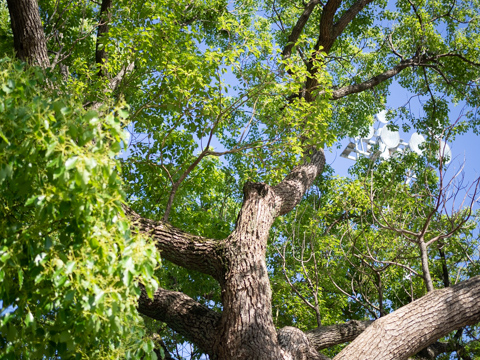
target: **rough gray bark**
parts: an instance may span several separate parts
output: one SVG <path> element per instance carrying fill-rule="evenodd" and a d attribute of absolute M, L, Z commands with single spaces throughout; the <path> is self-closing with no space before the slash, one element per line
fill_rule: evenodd
<path fill-rule="evenodd" d="M 129 207 L 124 206 L 124 210 L 131 222 L 133 230 L 142 232 L 152 238 L 155 243 L 157 248 L 161 253 L 163 258 L 175 264 L 210 275 L 219 281 L 222 281 L 223 273 L 223 261 L 222 254 L 224 245 L 222 241 L 208 239 L 186 233 L 166 223 L 159 221 L 155 221 L 141 217 Z"/>
<path fill-rule="evenodd" d="M 325 163 L 324 153 L 321 149 L 313 154 L 310 163 L 298 166 L 279 184 L 273 187 L 266 184 L 247 183 L 244 188 L 244 200 L 234 232 L 223 241 L 208 240 L 186 234 L 166 224 L 143 219 L 131 210 L 125 208 L 135 227 L 148 234 L 154 238 L 164 257 L 175 263 L 206 273 L 215 277 L 221 285 L 223 309 L 213 350 L 204 342 L 200 345 L 208 353 L 220 359 L 294 359 L 292 352 L 296 353 L 308 343 L 307 336 L 292 337 L 298 340 L 298 344 L 291 343 L 288 349 L 279 343 L 271 312 L 271 292 L 266 264 L 265 254 L 270 228 L 276 217 L 289 211 L 298 203 L 316 178 L 323 170 Z M 139 308 L 141 312 L 150 316 L 156 311 L 151 309 L 154 305 L 143 299 Z M 312 359 L 319 358 L 314 348 L 309 347 L 309 353 L 316 355 Z M 162 303 L 160 296 L 156 294 L 156 300 L 158 304 Z M 172 326 L 177 327 L 177 323 L 171 320 Z M 149 309 L 147 314 L 145 304 L 149 304 Z M 193 332 L 189 338 L 197 337 Z M 183 327 L 180 331 L 189 331 Z"/>
<path fill-rule="evenodd" d="M 221 315 L 201 304 L 195 301 L 183 293 L 165 290 L 160 288 L 155 293 L 153 299 L 150 299 L 144 290 L 140 296 L 138 307 L 139 312 L 154 319 L 167 323 L 171 329 L 186 337 L 190 341 L 198 346 L 201 350 L 210 355 L 214 356 L 213 350 L 215 341 L 218 336 L 218 326 L 220 322 Z"/>
<path fill-rule="evenodd" d="M 305 360 L 329 360 L 329 358 L 323 355 L 316 352 L 309 339 L 307 335 L 300 330 L 294 327 L 284 327 L 278 331 L 277 336 L 278 341 L 283 351 L 292 357 L 292 359 Z"/>
<path fill-rule="evenodd" d="M 266 184 L 247 183 L 244 188 L 244 202 L 238 218 L 235 231 L 226 239 L 224 256 L 226 264 L 225 280 L 221 283 L 223 310 L 221 324 L 221 338 L 217 347 L 220 359 L 282 359 L 285 355 L 278 342 L 271 312 L 271 291 L 265 257 L 267 242 L 271 225 L 277 216 L 291 210 L 301 199 L 303 195 L 323 169 L 325 162 L 323 151 L 318 151 L 313 155 L 311 163 L 296 167 L 279 185 L 272 187 Z"/>
<path fill-rule="evenodd" d="M 369 326 L 374 322 L 370 320 L 362 321 L 353 320 L 343 324 L 327 326 L 322 326 L 311 330 L 306 333 L 311 345 L 318 350 L 325 349 L 339 344 L 343 344 L 353 340 L 357 337 Z"/>
<path fill-rule="evenodd" d="M 32 64 L 47 68 L 50 64 L 47 51 L 45 36 L 39 12 L 38 4 L 36 0 L 7 0 L 11 21 L 11 26 L 14 37 L 14 45 L 17 57 L 22 60 Z"/>
<path fill-rule="evenodd" d="M 398 360 L 405 359 L 432 344 L 438 339 L 461 327 L 478 323 L 480 319 L 480 275 L 454 286 L 440 290 L 436 290 L 388 315 L 377 320 L 370 326 L 348 346 L 333 359 L 338 360 L 357 359 L 374 360 Z"/>

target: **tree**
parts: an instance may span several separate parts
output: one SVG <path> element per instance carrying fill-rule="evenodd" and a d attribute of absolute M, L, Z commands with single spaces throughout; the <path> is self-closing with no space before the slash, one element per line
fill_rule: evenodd
<path fill-rule="evenodd" d="M 331 177 L 323 150 L 345 137 L 362 134 L 373 120 L 371 115 L 383 109 L 394 80 L 420 101 L 422 116 L 416 119 L 405 106 L 388 112 L 429 137 L 427 148 L 438 151 L 439 139 L 478 130 L 479 2 L 403 0 L 392 6 L 381 0 L 275 1 L 108 1 L 7 0 L 11 31 L 5 25 L 7 8 L 2 4 L 2 52 L 14 50 L 17 57 L 40 70 L 19 70 L 18 79 L 3 73 L 2 104 L 10 121 L 1 127 L 2 164 L 1 179 L 8 187 L 1 197 L 11 202 L 2 209 L 6 231 L 2 251 L 2 271 L 21 284 L 1 293 L 4 303 L 18 308 L 2 318 L 2 350 L 9 356 L 90 357 L 92 349 L 102 349 L 104 356 L 152 356 L 152 341 L 141 343 L 142 330 L 132 332 L 133 341 L 125 341 L 128 319 L 137 324 L 138 318 L 131 306 L 121 307 L 122 299 L 138 300 L 138 313 L 167 325 L 161 332 L 157 322 L 150 325 L 164 338 L 157 342 L 156 354 L 165 353 L 172 330 L 214 359 L 324 359 L 321 348 L 336 359 L 405 359 L 416 354 L 432 358 L 455 352 L 462 358 L 478 353 L 478 345 L 464 343 L 474 338 L 480 320 L 478 262 L 470 257 L 476 243 L 472 213 L 476 192 L 469 206 L 450 212 L 443 157 L 407 155 L 404 163 L 419 173 L 413 186 L 404 185 L 405 168 L 395 158 L 384 164 L 360 164 L 351 181 Z M 30 277 L 47 268 L 56 293 L 43 292 L 35 299 L 29 295 L 37 280 L 29 277 L 30 289 L 21 288 L 24 269 Z M 98 267 L 99 284 L 68 274 L 75 268 L 65 254 L 86 260 L 75 267 L 80 271 Z M 116 164 L 104 154 L 116 155 L 121 140 L 117 127 L 120 122 L 130 131 L 130 139 L 122 139 L 127 151 Z M 449 122 L 449 103 L 461 101 L 467 111 L 459 121 Z M 160 286 L 154 284 L 152 243 L 160 253 L 163 266 L 155 272 Z M 17 186 L 24 170 L 33 179 L 28 192 Z M 26 81 L 36 71 L 44 72 L 44 87 Z M 27 326 L 19 346 L 12 328 L 22 322 Z M 23 167 L 16 158 L 18 150 L 39 167 Z M 52 342 L 43 346 L 27 338 L 38 339 L 47 328 Z M 461 262 L 466 268 L 454 286 L 452 269 Z M 86 329 L 91 336 L 75 343 L 73 332 Z M 65 309 L 79 312 L 77 324 L 64 315 Z M 114 167 L 122 176 L 125 195 L 123 202 Z M 46 140 L 21 148 L 21 142 L 32 137 Z M 126 243 L 137 249 L 131 256 L 117 245 Z M 52 304 L 42 312 L 29 310 L 44 303 Z M 371 168 L 385 171 L 380 178 L 372 176 Z M 115 324 L 116 312 L 122 313 L 122 325 Z M 37 256 L 43 254 L 50 256 L 44 266 Z M 23 248 L 12 254 L 11 244 L 20 244 Z M 351 282 L 354 295 L 345 290 L 346 281 Z M 125 104 L 129 105 L 129 125 L 125 120 Z M 101 335 L 100 327 L 110 323 L 109 331 Z M 123 215 L 129 219 L 131 230 L 124 226 Z M 87 261 L 99 255 L 102 260 L 95 264 Z M 439 270 L 444 282 L 431 275 Z M 73 291 L 63 287 L 68 277 Z M 107 239 L 97 251 L 99 239 Z M 337 345 L 353 341 L 341 350 Z M 81 326 L 71 331 L 65 325 Z M 440 175 L 430 169 L 436 164 Z"/>

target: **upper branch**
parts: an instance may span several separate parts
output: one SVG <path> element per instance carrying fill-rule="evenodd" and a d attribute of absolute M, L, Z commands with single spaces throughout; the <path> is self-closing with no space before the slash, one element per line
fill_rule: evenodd
<path fill-rule="evenodd" d="M 459 54 L 449 53 L 439 54 L 427 57 L 417 54 L 410 58 L 401 61 L 398 64 L 382 73 L 375 76 L 363 82 L 356 84 L 348 85 L 332 91 L 330 99 L 337 100 L 351 94 L 358 93 L 373 88 L 383 82 L 395 76 L 408 67 L 420 66 L 418 67 L 431 67 L 438 70 L 436 65 L 439 59 L 446 57 L 455 57 L 459 58 L 464 62 L 472 66 L 479 67 L 480 64 L 472 61 Z M 317 95 L 322 95 L 326 93 L 326 91 L 322 91 Z M 314 90 L 314 88 L 310 88 L 310 90 Z"/>
<path fill-rule="evenodd" d="M 277 210 L 277 215 L 282 215 L 287 213 L 293 209 L 301 200 L 304 194 L 313 183 L 315 179 L 323 170 L 325 163 L 325 156 L 323 150 L 315 150 L 311 158 L 310 163 L 298 166 L 293 169 L 281 183 L 273 187 L 275 194 L 275 206 Z"/>
<path fill-rule="evenodd" d="M 480 275 L 451 287 L 433 291 L 421 298 L 399 309 L 388 315 L 377 320 L 370 326 L 349 345 L 333 359 L 335 360 L 350 359 L 354 358 L 360 360 L 365 359 L 400 360 L 417 353 L 440 338 L 461 327 L 478 323 L 480 319 Z"/>
<path fill-rule="evenodd" d="M 221 281 L 223 272 L 223 265 L 222 256 L 223 242 L 204 238 L 186 233 L 164 222 L 150 220 L 142 217 L 127 206 L 124 206 L 124 210 L 127 216 L 132 222 L 132 227 L 136 232 L 136 229 L 152 238 L 155 242 L 157 249 L 160 250 L 163 258 L 185 268 L 198 271 L 213 276 L 216 280 Z"/>
<path fill-rule="evenodd" d="M 282 53 L 283 57 L 286 58 L 290 57 L 292 49 L 294 46 L 303 30 L 303 29 L 309 18 L 316 5 L 320 4 L 320 0 L 311 0 L 308 4 L 307 3 L 303 12 L 297 21 L 297 22 L 293 28 L 288 40 L 287 44 L 284 49 Z"/>
<path fill-rule="evenodd" d="M 332 91 L 331 98 L 333 100 L 337 100 L 351 94 L 358 93 L 366 90 L 371 89 L 383 82 L 395 76 L 399 73 L 406 68 L 413 66 L 421 66 L 426 63 L 421 63 L 415 58 L 410 59 L 404 60 L 390 69 L 382 73 L 363 82 L 342 87 L 336 90 Z M 325 93 L 325 91 L 322 91 L 318 94 L 321 95 Z"/>
<path fill-rule="evenodd" d="M 333 35 L 335 39 L 343 32 L 346 27 L 356 16 L 364 7 L 374 0 L 359 0 L 353 4 L 341 17 L 335 24 L 333 28 Z"/>
<path fill-rule="evenodd" d="M 112 0 L 102 0 L 100 12 L 100 20 L 97 33 L 97 38 L 95 59 L 97 64 L 102 68 L 105 61 L 107 57 L 107 53 L 106 52 L 103 44 L 101 44 L 102 38 L 108 31 L 109 27 L 108 25 L 111 20 L 111 12 L 110 12 L 112 5 Z M 99 74 L 104 75 L 102 70 L 100 70 Z"/>
<path fill-rule="evenodd" d="M 323 51 L 327 53 L 329 52 L 334 42 L 342 33 L 346 27 L 358 14 L 368 4 L 374 0 L 358 0 L 347 10 L 343 14 L 335 24 L 333 22 L 336 12 L 341 3 L 341 0 L 329 0 L 323 10 L 320 24 L 319 35 L 315 48 L 318 51 L 322 46 Z"/>
<path fill-rule="evenodd" d="M 190 341 L 194 343 L 204 352 L 209 354 L 213 354 L 214 343 L 217 336 L 217 328 L 219 324 L 221 316 L 220 314 L 195 301 L 183 293 L 166 290 L 160 288 L 155 293 L 153 299 L 149 298 L 143 290 L 138 303 L 138 309 L 141 314 L 166 323 L 171 329 L 184 336 Z"/>
<path fill-rule="evenodd" d="M 328 53 L 335 40 L 333 29 L 334 29 L 334 25 L 333 21 L 336 12 L 341 3 L 341 0 L 329 0 L 325 5 L 322 12 L 320 24 L 319 29 L 319 36 L 317 42 L 315 46 L 315 50 L 319 50 L 321 46 L 325 52 Z"/>
<path fill-rule="evenodd" d="M 334 25 L 334 17 L 341 3 L 341 0 L 329 0 L 323 9 L 319 29 L 319 35 L 316 43 L 314 47 L 315 51 L 312 55 L 307 65 L 307 68 L 311 76 L 307 78 L 306 85 L 305 85 L 307 92 L 305 98 L 309 101 L 313 101 L 314 97 L 311 93 L 315 90 L 318 84 L 317 79 L 313 75 L 318 71 L 318 67 L 314 66 L 314 65 L 317 60 L 317 52 L 320 50 L 328 54 L 330 51 L 335 41 L 342 33 L 346 27 L 365 6 L 373 0 L 359 0 L 352 5 L 340 18 Z"/>

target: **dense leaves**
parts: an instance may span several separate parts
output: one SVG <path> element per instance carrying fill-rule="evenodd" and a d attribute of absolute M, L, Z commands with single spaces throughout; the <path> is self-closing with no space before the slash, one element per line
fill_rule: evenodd
<path fill-rule="evenodd" d="M 0 138 L 0 296 L 3 306 L 0 327 L 0 357 L 7 359 L 30 358 L 116 358 L 122 356 L 138 358 L 141 354 L 151 356 L 153 343 L 143 338 L 142 321 L 136 310 L 136 300 L 139 294 L 138 281 L 142 281 L 151 294 L 156 285 L 152 277 L 158 258 L 154 247 L 141 238 L 132 234 L 121 209 L 123 199 L 118 162 L 114 159 L 124 138 L 123 126 L 127 113 L 122 105 L 102 115 L 92 111 L 84 111 L 82 106 L 65 99 L 55 99 L 43 94 L 39 85 L 46 80 L 38 69 L 25 70 L 24 65 L 4 58 L 0 75 Z"/>
<path fill-rule="evenodd" d="M 277 328 L 294 325 L 302 330 L 353 320 L 377 319 L 426 294 L 428 287 L 443 288 L 480 273 L 477 221 L 468 204 L 451 209 L 452 195 L 467 187 L 445 176 L 445 164 L 436 157 L 439 140 L 478 130 L 480 34 L 479 0 L 344 1 L 164 0 L 130 1 L 38 0 L 38 4 L 52 67 L 40 71 L 5 59 L 0 63 L 0 297 L 3 306 L 0 327 L 0 356 L 8 358 L 151 358 L 154 343 L 147 338 L 154 332 L 157 354 L 183 346 L 185 339 L 163 325 L 148 318 L 146 328 L 135 309 L 141 281 L 150 296 L 156 288 L 155 274 L 162 288 L 182 292 L 218 312 L 223 308 L 220 285 L 208 276 L 164 261 L 158 269 L 158 255 L 152 244 L 131 232 L 121 209 L 122 202 L 149 219 L 169 222 L 185 232 L 221 241 L 233 232 L 243 199 L 242 186 L 248 181 L 277 184 L 294 166 L 309 160 L 309 149 L 334 147 L 343 138 L 365 134 L 376 112 L 387 109 L 387 118 L 406 130 L 415 129 L 427 138 L 423 158 L 411 153 L 385 161 L 363 159 L 352 169 L 350 178 L 336 178 L 332 169 L 323 173 L 293 212 L 275 220 L 266 254 L 273 295 L 273 319 Z M 13 38 L 6 2 L 0 0 L 0 56 L 13 56 Z M 478 338 L 477 327 L 470 327 L 443 340 L 459 343 Z M 409 96 L 407 103 L 396 108 L 387 103 L 393 87 Z M 295 39 L 291 37 L 309 5 L 312 9 Z M 451 118 L 452 104 L 465 106 L 461 117 Z M 469 344 L 462 351 L 476 357 L 479 345 Z M 348 19 L 350 11 L 361 3 L 362 11 Z M 329 356 L 338 353 L 337 347 L 326 350 Z M 102 4 L 109 4 L 106 14 L 101 12 Z M 333 14 L 325 10 L 338 3 Z M 194 348 L 192 358 L 202 357 Z"/>

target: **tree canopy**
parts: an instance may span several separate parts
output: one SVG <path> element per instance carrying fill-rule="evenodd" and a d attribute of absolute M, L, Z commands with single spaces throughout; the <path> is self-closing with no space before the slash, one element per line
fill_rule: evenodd
<path fill-rule="evenodd" d="M 325 1 L 123 0 L 0 0 L 0 298 L 3 307 L 0 319 L 0 353 L 2 358 L 132 358 L 291 359 L 406 359 L 411 356 L 424 359 L 472 359 L 479 355 L 480 298 L 478 218 L 478 178 L 468 181 L 448 167 L 442 143 L 479 130 L 480 10 L 479 1 L 425 0 L 329 0 Z M 347 177 L 337 177 L 324 150 L 337 146 L 344 138 L 365 136 L 377 113 L 384 110 L 393 127 L 424 134 L 423 154 L 407 151 L 385 160 L 377 156 L 356 161 Z M 411 100 L 396 109 L 387 103 L 392 91 L 408 94 Z M 459 116 L 451 114 L 454 104 L 464 108 Z M 179 352 L 187 344 L 192 347 L 187 356 Z"/>

